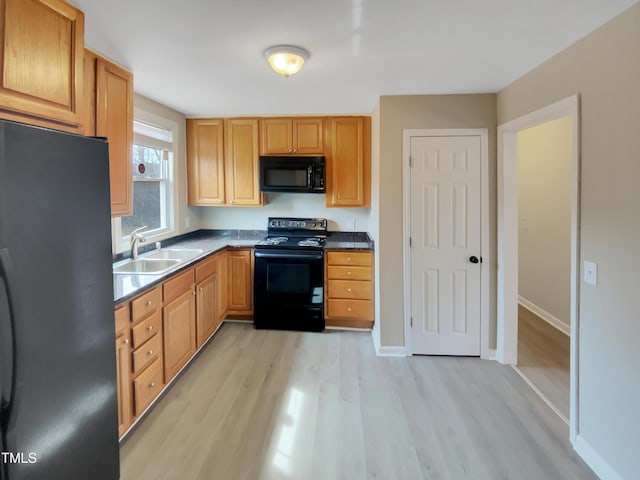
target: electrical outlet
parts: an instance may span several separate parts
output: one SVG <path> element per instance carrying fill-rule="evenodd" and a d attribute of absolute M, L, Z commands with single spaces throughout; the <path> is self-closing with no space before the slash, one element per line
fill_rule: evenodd
<path fill-rule="evenodd" d="M 584 271 L 583 275 L 585 284 L 586 283 L 597 287 L 597 264 L 593 262 L 588 261 L 584 261 Z"/>

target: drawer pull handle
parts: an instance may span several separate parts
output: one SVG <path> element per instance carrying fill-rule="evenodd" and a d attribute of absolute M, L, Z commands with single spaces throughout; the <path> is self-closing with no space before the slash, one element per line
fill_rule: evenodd
<path fill-rule="evenodd" d="M 147 331 L 151 331 L 153 330 L 153 326 L 151 325 L 150 324 L 147 328 Z"/>
<path fill-rule="evenodd" d="M 347 307 L 347 311 L 351 312 L 352 310 L 352 308 L 351 307 Z"/>
<path fill-rule="evenodd" d="M 148 388 L 151 388 L 155 387 L 155 382 L 151 382 L 148 386 Z"/>
<path fill-rule="evenodd" d="M 347 288 L 347 292 L 351 293 L 352 291 L 352 289 L 351 288 Z"/>
<path fill-rule="evenodd" d="M 149 350 L 147 353 L 148 357 L 149 356 L 153 355 L 153 350 Z"/>
<path fill-rule="evenodd" d="M 150 300 L 146 302 L 146 306 L 150 306 L 152 305 L 152 301 Z"/>

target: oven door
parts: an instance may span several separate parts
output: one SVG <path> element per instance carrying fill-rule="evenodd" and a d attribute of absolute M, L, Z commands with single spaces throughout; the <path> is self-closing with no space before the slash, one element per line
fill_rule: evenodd
<path fill-rule="evenodd" d="M 324 328 L 323 311 L 323 252 L 317 251 L 274 249 L 255 249 L 254 290 L 254 324 L 260 328 L 282 328 L 298 330 L 320 330 Z"/>

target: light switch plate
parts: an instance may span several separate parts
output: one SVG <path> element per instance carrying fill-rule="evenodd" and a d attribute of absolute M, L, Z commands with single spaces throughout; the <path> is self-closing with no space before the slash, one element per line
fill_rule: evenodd
<path fill-rule="evenodd" d="M 597 285 L 597 264 L 593 262 L 588 261 L 584 261 L 584 271 L 583 275 L 585 283 L 595 286 Z"/>

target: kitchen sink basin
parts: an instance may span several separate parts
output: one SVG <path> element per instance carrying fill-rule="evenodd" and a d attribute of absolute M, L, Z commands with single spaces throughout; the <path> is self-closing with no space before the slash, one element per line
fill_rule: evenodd
<path fill-rule="evenodd" d="M 143 259 L 173 259 L 183 261 L 191 259 L 196 257 L 202 253 L 203 251 L 199 249 L 176 249 L 166 248 L 168 249 L 156 250 L 151 253 L 145 255 Z"/>
<path fill-rule="evenodd" d="M 170 270 L 182 262 L 178 259 L 156 259 L 142 258 L 144 259 L 129 260 L 124 263 L 113 267 L 113 273 L 118 274 L 159 274 Z"/>

